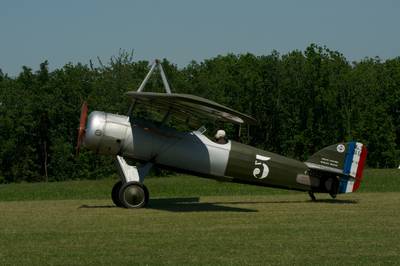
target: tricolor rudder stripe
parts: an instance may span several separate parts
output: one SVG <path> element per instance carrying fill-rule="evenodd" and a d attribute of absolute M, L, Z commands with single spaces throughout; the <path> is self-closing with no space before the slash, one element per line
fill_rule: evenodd
<path fill-rule="evenodd" d="M 354 183 L 355 180 L 351 178 L 347 177 L 342 177 L 340 180 L 339 186 L 338 193 L 348 193 L 353 192 Z"/>
<path fill-rule="evenodd" d="M 365 163 L 367 153 L 367 149 L 362 143 L 356 142 L 349 142 L 347 146 L 347 150 L 346 155 L 344 162 L 343 174 L 348 177 L 342 177 L 340 181 L 339 188 L 339 193 L 347 193 L 355 191 L 359 188 L 362 177 L 362 174 Z"/>
<path fill-rule="evenodd" d="M 367 155 L 367 150 L 365 146 L 363 145 L 362 145 L 360 157 L 356 174 L 356 180 L 353 189 L 353 191 L 355 191 L 359 188 L 361 181 L 363 177 L 363 172 Z"/>

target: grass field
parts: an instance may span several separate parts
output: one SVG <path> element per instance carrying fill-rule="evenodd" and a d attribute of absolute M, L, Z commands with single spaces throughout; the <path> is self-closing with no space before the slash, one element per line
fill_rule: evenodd
<path fill-rule="evenodd" d="M 339 196 L 337 200 L 331 200 L 327 195 L 317 194 L 318 202 L 311 202 L 305 193 L 294 192 L 219 182 L 187 176 L 177 176 L 162 178 L 150 178 L 145 182 L 151 193 L 151 200 L 148 209 L 130 210 L 114 207 L 109 197 L 110 191 L 115 180 L 83 181 L 31 184 L 12 184 L 0 186 L 0 265 L 128 265 L 141 264 L 158 265 L 162 264 L 177 265 L 195 264 L 208 265 L 277 265 L 298 264 L 353 265 L 400 264 L 400 170 L 366 170 L 365 180 L 359 192 Z"/>

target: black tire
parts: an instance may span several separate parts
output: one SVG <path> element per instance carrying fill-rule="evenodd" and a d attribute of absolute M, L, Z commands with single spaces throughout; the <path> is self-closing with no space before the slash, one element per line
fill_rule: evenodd
<path fill-rule="evenodd" d="M 111 196 L 113 203 L 118 207 L 123 207 L 123 206 L 119 198 L 119 193 L 122 186 L 122 181 L 118 181 L 113 187 L 112 189 Z"/>
<path fill-rule="evenodd" d="M 149 193 L 147 189 L 143 184 L 136 182 L 130 182 L 123 184 L 119 192 L 119 199 L 123 207 L 128 208 L 141 208 L 146 206 L 148 202 L 149 198 Z"/>

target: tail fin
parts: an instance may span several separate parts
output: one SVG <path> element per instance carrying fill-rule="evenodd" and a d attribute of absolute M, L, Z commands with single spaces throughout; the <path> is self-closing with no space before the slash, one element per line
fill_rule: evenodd
<path fill-rule="evenodd" d="M 359 142 L 350 142 L 346 143 L 341 143 L 329 146 L 319 151 L 310 157 L 305 163 L 310 169 L 320 172 L 327 172 L 331 174 L 337 174 L 339 181 L 337 193 L 347 193 L 356 191 L 359 188 L 366 159 L 367 151 L 366 146 Z"/>
<path fill-rule="evenodd" d="M 343 173 L 355 179 L 355 181 L 350 192 L 356 191 L 359 187 L 363 176 L 362 175 L 366 159 L 367 154 L 367 150 L 365 146 L 361 143 L 357 142 L 348 142 L 348 151 L 346 154 L 345 164 L 344 166 Z M 349 185 L 341 182 L 339 188 L 339 193 L 345 193 L 349 191 L 345 190 L 344 187 Z M 348 182 L 353 182 L 352 180 Z"/>

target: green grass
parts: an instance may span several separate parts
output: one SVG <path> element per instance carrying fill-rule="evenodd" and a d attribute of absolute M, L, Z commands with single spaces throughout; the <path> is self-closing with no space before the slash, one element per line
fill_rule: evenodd
<path fill-rule="evenodd" d="M 205 196 L 266 195 L 299 194 L 299 192 L 289 191 L 278 189 L 231 183 L 224 183 L 213 180 L 183 175 L 172 176 L 156 178 L 148 178 L 144 181 L 151 193 L 151 197 L 176 197 Z M 0 201 L 46 200 L 75 199 L 109 199 L 111 189 L 117 179 L 111 179 L 74 181 L 39 183 L 28 183 L 0 185 Z M 400 192 L 400 169 L 365 169 L 363 182 L 358 192 Z"/>
<path fill-rule="evenodd" d="M 161 265 L 265 265 L 270 264 L 289 265 L 344 265 L 400 264 L 400 170 L 372 170 L 365 171 L 365 181 L 359 192 L 338 196 L 338 200 L 331 200 L 328 195 L 318 194 L 318 202 L 310 202 L 307 195 L 303 193 L 226 183 L 186 176 L 177 176 L 162 178 L 150 178 L 145 182 L 153 196 L 147 209 L 129 210 L 114 207 L 109 197 L 111 187 L 115 181 L 111 179 L 95 181 L 74 181 L 55 183 L 0 185 L 0 265 L 131 265 L 138 264 Z"/>
<path fill-rule="evenodd" d="M 364 172 L 364 176 L 362 184 L 360 188 L 360 192 L 400 192 L 400 169 L 366 169 Z"/>
<path fill-rule="evenodd" d="M 109 199 L 112 186 L 118 179 L 104 179 L 102 180 L 92 180 L 74 181 L 41 183 L 28 183 L 0 185 L 0 201 L 43 200 L 68 199 Z M 150 191 L 152 197 L 189 196 L 231 195 L 259 195 L 278 194 L 297 193 L 287 191 L 255 186 L 219 182 L 211 179 L 207 179 L 184 175 L 155 178 L 146 178 L 145 183 Z"/>

